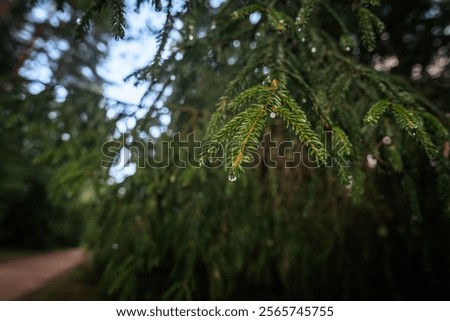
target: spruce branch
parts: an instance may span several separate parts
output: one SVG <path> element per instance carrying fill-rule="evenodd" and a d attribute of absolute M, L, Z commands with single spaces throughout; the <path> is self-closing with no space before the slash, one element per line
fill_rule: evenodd
<path fill-rule="evenodd" d="M 125 14 L 125 4 L 123 0 L 112 0 L 109 2 L 111 9 L 111 19 L 112 31 L 113 35 L 116 40 L 124 38 L 125 34 L 126 21 Z"/>
<path fill-rule="evenodd" d="M 338 140 L 336 141 L 342 144 L 342 148 L 339 149 L 339 155 L 343 156 L 347 156 L 351 155 L 352 151 L 352 145 L 348 137 L 344 131 L 343 130 L 343 129 L 338 126 L 334 125 L 332 129 L 334 135 L 333 139 L 334 139 Z"/>
<path fill-rule="evenodd" d="M 293 99 L 288 96 L 284 96 L 281 100 L 283 104 L 272 110 L 285 121 L 287 127 L 292 129 L 301 142 L 303 144 L 309 147 L 316 160 L 321 164 L 325 162 L 328 155 L 325 147 L 307 119 L 305 114 Z"/>
<path fill-rule="evenodd" d="M 344 100 L 347 93 L 353 80 L 353 76 L 346 73 L 342 73 L 342 74 L 336 77 L 329 91 L 329 97 L 334 100 L 337 98 L 341 100 Z"/>
<path fill-rule="evenodd" d="M 255 105 L 238 114 L 232 119 L 209 140 L 206 143 L 201 155 L 202 161 L 211 160 L 217 153 L 222 152 L 226 160 L 225 168 L 229 170 L 236 178 L 242 170 L 241 166 L 242 162 L 247 162 L 251 160 L 251 153 L 255 152 L 259 145 L 259 139 L 265 124 L 267 111 L 264 106 L 255 104 Z"/>
<path fill-rule="evenodd" d="M 363 120 L 365 124 L 369 125 L 373 127 L 377 125 L 379 121 L 381 116 L 385 113 L 390 105 L 390 102 L 385 100 L 381 100 L 371 106 L 369 110 Z"/>
<path fill-rule="evenodd" d="M 425 150 L 429 158 L 433 158 L 437 155 L 438 151 L 435 145 L 428 134 L 424 126 L 423 121 L 418 113 L 412 110 L 408 110 L 400 104 L 383 100 L 374 104 L 369 110 L 364 118 L 364 123 L 368 125 L 375 126 L 377 125 L 381 116 L 389 109 L 392 113 L 396 122 L 399 126 L 401 128 L 407 131 L 410 136 L 419 141 Z"/>
<path fill-rule="evenodd" d="M 421 111 L 423 112 L 420 112 L 420 116 L 433 128 L 439 138 L 444 139 L 448 139 L 449 137 L 449 133 L 446 127 L 434 116 L 430 113 L 425 111 Z"/>
<path fill-rule="evenodd" d="M 285 32 L 289 30 L 294 26 L 294 22 L 292 18 L 288 15 L 285 13 L 280 11 L 273 8 L 270 8 L 267 12 L 267 14 L 268 20 L 271 26 L 277 31 L 281 32 Z"/>
<path fill-rule="evenodd" d="M 166 18 L 164 25 L 157 37 L 158 44 L 158 49 L 156 53 L 154 58 L 154 62 L 158 63 L 160 66 L 162 63 L 162 55 L 168 42 L 170 33 L 172 31 L 173 27 L 174 18 L 172 14 L 172 0 L 168 0 L 165 8 Z M 153 1 L 156 9 L 162 10 L 160 1 Z"/>
<path fill-rule="evenodd" d="M 342 49 L 348 51 L 349 48 L 353 48 L 357 47 L 357 44 L 355 38 L 348 29 L 345 23 L 341 17 L 336 11 L 332 5 L 332 2 L 324 1 L 320 2 L 327 11 L 328 11 L 331 16 L 336 22 L 342 32 L 339 43 Z"/>
<path fill-rule="evenodd" d="M 207 128 L 206 131 L 205 138 L 207 139 L 215 135 L 221 126 L 223 122 L 225 117 L 226 117 L 225 110 L 227 104 L 227 100 L 226 97 L 221 97 L 218 103 L 217 104 L 217 108 L 212 115 Z"/>
<path fill-rule="evenodd" d="M 337 153 L 338 159 L 346 160 L 352 153 L 352 145 L 348 137 L 344 131 L 340 127 L 335 125 L 332 128 L 333 133 L 332 142 L 333 145 L 339 144 L 340 149 L 337 149 Z M 351 177 L 347 164 L 341 164 L 337 161 L 338 172 L 338 176 L 342 185 L 347 185 L 351 184 Z"/>
<path fill-rule="evenodd" d="M 251 14 L 255 12 L 265 13 L 266 9 L 264 6 L 257 4 L 250 4 L 252 5 L 247 5 L 234 11 L 231 15 L 232 18 L 236 20 L 241 19 L 243 19 L 247 17 Z"/>
<path fill-rule="evenodd" d="M 296 26 L 299 27 L 304 28 L 308 24 L 310 17 L 314 10 L 321 1 L 322 0 L 303 0 L 302 3 L 301 8 L 298 13 L 296 17 L 295 22 Z"/>
<path fill-rule="evenodd" d="M 230 99 L 240 92 L 244 89 L 247 82 L 246 78 L 258 68 L 265 66 L 265 61 L 269 60 L 269 57 L 267 48 L 260 48 L 260 49 L 250 53 L 250 54 L 246 60 L 246 64 L 231 81 L 228 86 L 224 94 L 224 98 Z"/>
<path fill-rule="evenodd" d="M 229 110 L 233 114 L 235 113 L 252 102 L 255 102 L 259 104 L 266 104 L 271 98 L 273 94 L 273 89 L 266 85 L 257 85 L 245 90 L 238 95 L 227 104 L 225 110 Z"/>
<path fill-rule="evenodd" d="M 92 20 L 94 14 L 99 12 L 106 4 L 106 0 L 99 0 L 89 7 L 89 9 L 85 12 L 83 16 L 78 22 L 75 32 L 75 39 L 79 40 L 81 39 L 91 30 Z"/>
<path fill-rule="evenodd" d="M 384 29 L 384 25 L 379 18 L 374 15 L 371 11 L 361 5 L 358 10 L 358 14 L 359 20 L 360 30 L 362 34 L 362 39 L 364 44 L 369 51 L 373 51 L 376 46 L 376 33 L 381 33 Z"/>
<path fill-rule="evenodd" d="M 163 26 L 159 32 L 156 38 L 158 43 L 158 47 L 155 55 L 152 61 L 149 65 L 139 69 L 134 72 L 126 77 L 125 81 L 135 77 L 135 84 L 138 84 L 149 79 L 150 75 L 152 79 L 150 83 L 149 88 L 147 92 L 149 92 L 158 81 L 160 74 L 163 73 L 163 62 L 162 56 L 170 38 L 170 34 L 173 28 L 174 18 L 172 11 L 172 0 L 168 0 L 165 10 L 166 17 L 165 22 Z M 168 63 L 174 63 L 175 61 L 173 53 L 170 57 L 165 60 Z"/>
<path fill-rule="evenodd" d="M 413 111 L 409 111 L 399 104 L 393 104 L 392 109 L 394 116 L 394 118 L 399 126 L 407 131 L 410 136 L 418 140 L 421 144 L 425 150 L 429 158 L 431 159 L 435 158 L 438 152 L 437 148 L 431 139 L 424 127 L 423 122 L 419 115 Z"/>
<path fill-rule="evenodd" d="M 241 164 L 245 159 L 244 157 L 250 152 L 255 152 L 259 144 L 259 138 L 264 127 L 266 118 L 266 111 L 264 106 L 258 105 L 253 108 L 247 110 L 245 118 L 245 122 L 238 128 L 240 134 L 246 132 L 244 137 L 237 147 L 237 153 L 233 153 L 233 149 L 231 155 L 233 158 L 231 164 L 231 169 L 233 172 L 240 168 Z"/>

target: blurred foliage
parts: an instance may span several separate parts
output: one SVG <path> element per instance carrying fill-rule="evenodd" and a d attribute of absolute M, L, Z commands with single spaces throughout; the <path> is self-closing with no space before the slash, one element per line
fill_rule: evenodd
<path fill-rule="evenodd" d="M 148 138 L 153 142 L 172 141 L 178 131 L 185 139 L 182 143 L 176 140 L 169 149 L 161 143 L 148 150 L 133 150 L 132 162 L 143 164 L 148 155 L 169 155 L 169 168 L 142 168 L 120 185 L 112 186 L 101 207 L 94 208 L 97 220 L 89 240 L 104 284 L 109 284 L 109 296 L 123 299 L 448 299 L 449 239 L 449 166 L 445 146 L 448 136 L 445 112 L 449 97 L 441 93 L 436 100 L 432 94 L 435 83 L 428 78 L 426 69 L 440 51 L 448 59 L 447 35 L 434 35 L 441 40 L 441 46 L 415 47 L 424 57 L 414 61 L 415 54 L 386 49 L 393 45 L 384 33 L 407 34 L 402 21 L 409 21 L 411 15 L 424 18 L 436 9 L 440 13 L 425 19 L 437 25 L 444 23 L 448 10 L 443 3 L 429 2 L 421 7 L 408 6 L 409 11 L 395 9 L 396 15 L 388 15 L 389 5 L 375 6 L 377 1 L 305 1 L 262 1 L 257 5 L 248 5 L 244 2 L 226 1 L 218 8 L 191 0 L 179 11 L 172 9 L 166 18 L 183 21 L 182 28 L 174 29 L 172 24 L 165 24 L 160 33 L 160 39 L 173 32 L 182 38 L 169 46 L 161 40 L 159 53 L 168 50 L 164 60 L 157 54 L 154 63 L 134 73 L 137 82 L 150 81 L 149 91 L 161 93 L 150 107 L 149 117 L 140 120 L 130 135 L 134 137 L 155 125 L 154 121 L 164 114 L 165 105 L 171 112 L 170 130 L 159 137 Z M 216 143 L 231 141 L 242 142 L 238 150 L 245 152 L 243 162 L 254 156 L 257 143 L 253 130 L 257 127 L 260 135 L 269 131 L 275 141 L 303 139 L 309 131 L 308 119 L 319 138 L 324 139 L 328 130 L 349 143 L 342 153 L 351 167 L 309 169 L 304 167 L 287 168 L 284 155 L 275 159 L 276 168 L 261 166 L 249 170 L 234 181 L 242 166 L 230 159 L 226 176 L 217 169 L 175 166 L 188 156 L 194 165 L 208 164 L 209 159 L 237 151 L 215 149 Z M 202 158 L 187 155 L 176 146 L 196 148 L 186 135 L 194 131 L 207 134 L 208 147 Z M 412 69 L 415 63 L 423 63 L 422 80 L 411 82 Z M 448 63 L 435 76 L 443 83 L 448 82 Z M 265 125 L 261 125 L 258 109 L 267 110 Z M 257 150 L 261 160 L 273 161 L 266 151 Z M 384 39 L 379 51 L 373 51 L 380 36 Z M 173 93 L 167 98 L 162 94 L 169 86 Z M 384 60 L 389 55 L 394 55 L 393 65 Z M 394 68 L 410 59 L 409 67 Z M 385 27 L 372 12 L 379 13 Z M 282 118 L 269 119 L 270 112 Z M 294 135 L 283 129 L 287 123 Z M 291 108 L 280 113 L 279 108 Z M 403 37 L 397 47 L 402 48 Z"/>
<path fill-rule="evenodd" d="M 420 1 L 417 5 L 399 1 L 378 5 L 378 1 L 260 1 L 255 6 L 243 1 L 225 1 L 218 7 L 203 1 L 189 1 L 179 6 L 169 1 L 136 1 L 138 9 L 161 11 L 163 26 L 158 34 L 159 45 L 153 62 L 130 77 L 138 83 L 148 83 L 149 91 L 139 107 L 103 99 L 91 91 L 71 89 L 65 102 L 41 105 L 35 119 L 24 121 L 37 127 L 38 133 L 27 134 L 44 145 L 33 158 L 37 164 L 51 164 L 45 187 L 51 201 L 71 213 L 87 213 L 85 241 L 93 253 L 94 266 L 110 298 L 125 299 L 448 299 L 450 247 L 449 182 L 447 96 L 449 73 L 447 28 L 449 8 L 443 1 Z M 296 148 L 289 153 L 301 151 L 302 143 L 313 143 L 323 157 L 341 157 L 351 165 L 310 169 L 305 166 L 287 167 L 286 161 L 292 154 L 271 155 L 266 133 L 276 142 L 291 141 Z M 98 41 L 86 25 L 106 11 L 111 16 L 113 36 L 120 38 L 127 35 L 122 13 L 135 2 L 111 1 L 92 1 L 78 27 L 79 36 Z M 138 167 L 135 174 L 122 181 L 108 175 L 108 169 L 98 165 L 108 155 L 112 172 L 118 164 Z M 208 143 L 237 140 L 239 148 L 199 152 L 191 132 Z M 237 153 L 225 170 L 212 168 L 214 157 Z M 113 123 L 136 119 L 130 131 L 121 138 Z M 338 150 L 325 143 L 330 132 L 348 144 Z M 274 166 L 255 166 L 240 174 L 253 155 Z M 420 46 L 420 33 L 425 32 L 432 46 Z M 115 119 L 106 118 L 104 105 L 117 111 Z M 117 157 L 119 148 L 132 152 L 128 159 Z M 58 111 L 54 121 L 45 120 L 46 112 Z M 168 160 L 168 166 L 158 168 L 157 160 Z M 172 118 L 169 126 L 163 124 L 166 116 Z M 414 28 L 423 21 L 427 28 Z M 258 149 L 258 137 L 265 149 Z M 28 103 L 39 95 L 22 100 Z M 102 142 L 116 150 L 105 149 Z M 441 33 L 431 31 L 440 26 Z"/>
<path fill-rule="evenodd" d="M 101 33 L 93 34 L 82 43 L 75 43 L 73 31 L 80 10 L 64 3 L 59 11 L 51 4 L 42 4 L 37 14 L 35 8 L 25 1 L 14 2 L 5 2 L 0 8 L 0 40 L 4 45 L 0 51 L 1 70 L 0 87 L 0 112 L 2 120 L 0 127 L 0 139 L 3 150 L 0 154 L 0 245 L 15 248 L 49 248 L 78 245 L 84 226 L 84 218 L 77 209 L 79 202 L 74 196 L 77 191 L 75 186 L 63 186 L 63 180 L 78 175 L 83 177 L 87 186 L 89 174 L 83 166 L 90 163 L 89 152 L 95 142 L 100 142 L 93 126 L 99 122 L 105 127 L 105 117 L 99 108 L 101 97 L 101 88 L 94 83 L 102 81 L 95 73 L 95 67 L 103 54 L 99 50 L 101 42 L 106 40 Z M 57 166 L 56 159 L 65 160 L 65 165 Z M 51 190 L 60 190 L 58 199 Z"/>

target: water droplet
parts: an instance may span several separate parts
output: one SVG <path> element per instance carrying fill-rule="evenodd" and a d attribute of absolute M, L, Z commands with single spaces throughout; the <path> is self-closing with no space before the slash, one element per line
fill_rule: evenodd
<path fill-rule="evenodd" d="M 277 115 L 273 112 L 270 113 L 270 118 L 274 119 L 276 116 Z"/>
<path fill-rule="evenodd" d="M 367 157 L 367 163 L 370 168 L 375 168 L 377 165 L 377 160 L 374 155 L 370 154 L 368 154 Z"/>
<path fill-rule="evenodd" d="M 304 42 L 306 41 L 306 38 L 304 37 L 302 37 L 301 41 Z"/>
<path fill-rule="evenodd" d="M 298 28 L 297 30 L 298 32 L 302 32 L 302 28 Z"/>
<path fill-rule="evenodd" d="M 382 140 L 383 144 L 387 145 L 391 144 L 392 140 L 391 137 L 387 136 L 384 136 Z"/>
<path fill-rule="evenodd" d="M 316 47 L 312 47 L 311 50 L 312 53 L 315 53 L 317 51 Z"/>
<path fill-rule="evenodd" d="M 304 97 L 302 100 L 303 103 L 306 103 L 307 101 L 306 97 L 305 99 Z"/>
<path fill-rule="evenodd" d="M 272 80 L 270 76 L 267 76 L 263 82 L 263 86 L 264 85 L 272 84 L 271 83 Z"/>
<path fill-rule="evenodd" d="M 237 178 L 233 172 L 230 172 L 228 178 L 228 180 L 232 182 L 235 181 L 236 181 Z"/>
<path fill-rule="evenodd" d="M 347 46 L 345 49 L 346 51 L 350 51 L 351 49 L 351 48 Z"/>

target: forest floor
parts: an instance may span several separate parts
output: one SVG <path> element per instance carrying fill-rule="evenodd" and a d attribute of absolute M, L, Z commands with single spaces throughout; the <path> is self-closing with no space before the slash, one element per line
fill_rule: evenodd
<path fill-rule="evenodd" d="M 86 258 L 84 251 L 78 248 L 76 249 L 62 250 L 49 253 L 33 255 L 23 258 L 0 262 L 0 300 L 17 300 L 22 299 L 43 287 L 52 280 L 59 277 L 81 265 L 85 262 Z"/>

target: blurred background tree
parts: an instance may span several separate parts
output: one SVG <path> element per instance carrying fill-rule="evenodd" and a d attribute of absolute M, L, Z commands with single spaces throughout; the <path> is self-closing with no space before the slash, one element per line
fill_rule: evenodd
<path fill-rule="evenodd" d="M 26 1 L 3 1 L 0 7 L 0 39 L 4 45 L 0 49 L 1 78 L 0 83 L 0 106 L 2 121 L 0 125 L 2 151 L 0 158 L 0 246 L 10 248 L 45 249 L 79 244 L 84 224 L 83 214 L 75 209 L 80 202 L 74 196 L 74 186 L 63 186 L 59 200 L 51 194 L 49 187 L 57 183 L 56 176 L 60 180 L 77 175 L 82 176 L 88 185 L 89 173 L 83 165 L 90 164 L 88 147 L 103 140 L 98 139 L 95 127 L 99 120 L 104 128 L 107 122 L 99 103 L 102 98 L 101 84 L 103 80 L 96 74 L 96 66 L 105 54 L 107 38 L 97 29 L 82 43 L 76 43 L 74 39 L 77 16 L 81 15 L 82 4 L 60 3 L 45 3 L 37 7 Z M 64 167 L 55 166 L 55 158 L 65 162 Z M 52 150 L 56 150 L 51 159 L 47 156 Z"/>
<path fill-rule="evenodd" d="M 156 32 L 160 45 L 152 64 L 136 72 L 131 78 L 150 87 L 140 106 L 105 100 L 92 88 L 93 78 L 81 90 L 78 81 L 63 103 L 50 97 L 23 122 L 39 131 L 22 133 L 43 146 L 30 158 L 50 171 L 43 180 L 49 205 L 59 206 L 86 227 L 84 242 L 93 255 L 95 269 L 110 298 L 139 299 L 448 299 L 450 242 L 448 138 L 448 110 L 450 11 L 447 2 L 425 0 L 416 2 L 387 1 L 376 7 L 377 1 L 230 1 L 190 1 L 181 4 L 168 1 L 127 1 L 86 1 L 86 13 L 76 28 L 85 45 L 102 41 L 89 31 L 90 19 L 99 20 L 104 29 L 105 13 L 111 16 L 112 33 L 117 39 L 126 36 L 125 10 L 161 11 L 162 29 Z M 322 161 L 326 155 L 347 160 L 351 167 L 290 168 L 285 165 L 291 154 L 269 154 L 268 131 L 275 142 L 292 141 L 298 152 L 303 144 L 313 149 L 315 158 Z M 199 165 L 218 155 L 211 149 L 199 156 L 192 133 L 210 144 L 233 141 L 241 142 L 238 149 L 222 150 L 230 167 L 224 171 Z M 10 177 L 18 165 L 21 178 L 24 146 L 13 144 L 7 157 L 17 157 L 20 161 L 2 162 L 2 168 Z M 98 164 L 108 155 L 112 165 L 138 169 L 123 181 Z M 95 48 L 69 64 L 80 72 L 86 64 L 95 75 Z M 323 143 L 330 131 L 347 145 L 336 151 Z M 241 166 L 255 157 L 277 166 L 257 166 L 242 173 Z M 21 136 L 2 128 L 2 138 L 9 144 Z M 128 123 L 126 135 L 114 128 L 115 121 Z M 115 151 L 105 150 L 102 142 L 118 140 Z M 17 197 L 14 185 L 2 183 L 1 187 Z M 115 120 L 105 117 L 107 107 L 117 111 Z M 55 107 L 55 120 L 48 119 L 50 105 Z M 46 222 L 54 222 L 50 212 L 42 211 Z M 27 95 L 22 104 L 31 102 L 40 95 Z M 168 167 L 161 168 L 156 161 L 170 159 Z M 15 212 L 8 207 L 2 217 L 13 217 Z M 38 211 L 28 213 L 31 222 Z M 65 80 L 55 78 L 55 87 Z M 183 166 L 186 159 L 194 166 Z M 258 149 L 260 140 L 266 149 Z M 5 100 L 14 96 L 8 91 Z"/>

